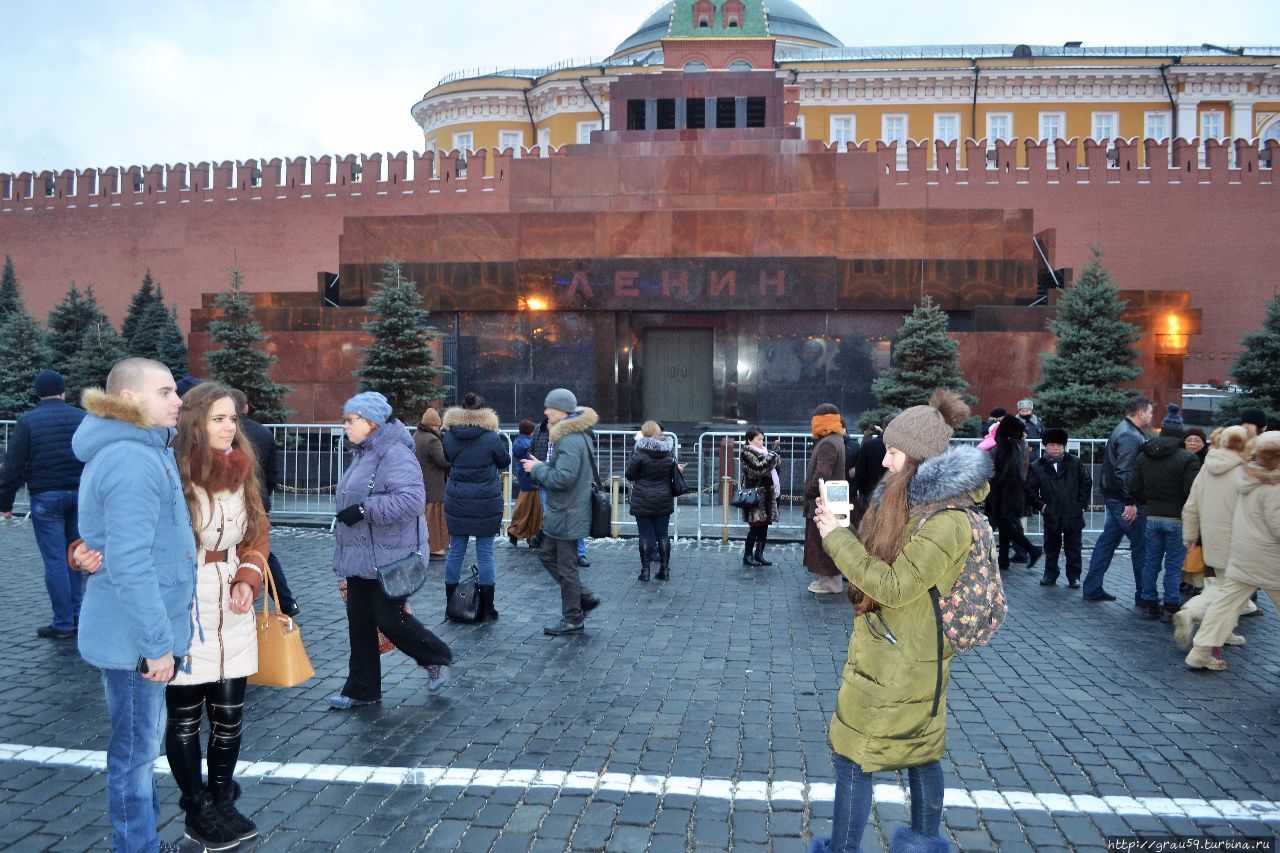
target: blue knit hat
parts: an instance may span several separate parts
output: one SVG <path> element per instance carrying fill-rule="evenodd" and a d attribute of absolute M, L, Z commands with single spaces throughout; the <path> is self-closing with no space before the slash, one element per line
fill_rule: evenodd
<path fill-rule="evenodd" d="M 343 415 L 355 414 L 379 426 L 383 425 L 391 418 L 392 408 L 385 396 L 378 392 L 372 391 L 365 391 L 357 394 L 344 403 Z"/>

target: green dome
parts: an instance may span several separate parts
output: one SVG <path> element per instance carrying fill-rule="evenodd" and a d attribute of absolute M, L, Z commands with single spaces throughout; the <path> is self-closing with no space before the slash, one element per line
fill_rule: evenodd
<path fill-rule="evenodd" d="M 767 18 L 768 35 L 784 43 L 809 44 L 835 48 L 844 47 L 843 43 L 824 28 L 805 10 L 790 0 L 765 0 L 764 5 Z M 626 53 L 645 45 L 651 45 L 668 35 L 672 11 L 678 0 L 663 3 L 641 23 L 635 31 L 615 48 L 613 56 Z"/>

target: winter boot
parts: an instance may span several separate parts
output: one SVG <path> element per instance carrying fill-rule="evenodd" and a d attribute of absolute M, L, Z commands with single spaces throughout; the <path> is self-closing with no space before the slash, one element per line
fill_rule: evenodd
<path fill-rule="evenodd" d="M 952 848 L 949 842 L 943 836 L 926 836 L 916 833 L 910 827 L 904 826 L 899 828 L 892 836 L 889 849 L 891 853 L 949 853 Z"/>
<path fill-rule="evenodd" d="M 216 810 L 229 830 L 236 834 L 239 840 L 243 841 L 251 839 L 258 835 L 258 829 L 252 820 L 236 809 L 235 804 L 240 795 L 240 787 L 238 783 L 233 782 L 230 788 L 224 791 L 213 790 L 212 794 Z"/>
<path fill-rule="evenodd" d="M 201 845 L 208 851 L 221 851 L 235 849 L 240 843 L 239 836 L 224 821 L 208 791 L 203 789 L 195 798 L 180 797 L 180 806 L 185 813 L 185 837 Z"/>
<path fill-rule="evenodd" d="M 478 614 L 477 621 L 496 621 L 499 615 L 494 606 L 495 585 L 477 585 L 478 595 Z"/>
<path fill-rule="evenodd" d="M 639 550 L 641 569 L 638 578 L 639 581 L 646 582 L 650 581 L 650 566 L 653 555 L 649 544 L 644 540 L 639 540 Z"/>
<path fill-rule="evenodd" d="M 753 567 L 758 565 L 753 556 L 756 540 L 758 536 L 758 530 L 752 526 L 749 530 L 744 546 L 744 551 L 742 561 L 742 565 L 748 567 Z"/>
<path fill-rule="evenodd" d="M 1227 669 L 1227 665 L 1221 656 L 1220 649 L 1216 647 L 1211 649 L 1200 646 L 1193 646 L 1185 659 L 1185 663 L 1189 668 L 1216 671 L 1222 671 Z"/>
<path fill-rule="evenodd" d="M 670 557 L 672 540 L 669 536 L 657 541 L 660 568 L 656 575 L 657 580 L 665 581 L 669 579 L 670 575 Z"/>
<path fill-rule="evenodd" d="M 445 582 L 446 610 L 446 618 L 448 618 L 447 614 L 448 612 L 448 607 L 453 595 L 459 584 L 455 583 L 449 583 Z"/>
<path fill-rule="evenodd" d="M 756 565 L 764 567 L 773 565 L 771 562 L 764 559 L 763 554 L 764 549 L 767 539 L 767 529 L 760 529 L 757 536 L 755 545 L 754 558 Z"/>

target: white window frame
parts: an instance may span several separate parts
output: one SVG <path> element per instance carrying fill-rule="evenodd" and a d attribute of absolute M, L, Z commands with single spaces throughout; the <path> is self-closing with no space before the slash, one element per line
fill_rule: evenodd
<path fill-rule="evenodd" d="M 844 142 L 856 142 L 856 114 L 839 114 L 830 116 L 829 125 L 829 139 L 832 144 L 840 143 L 840 150 L 844 150 Z M 847 132 L 842 132 L 842 127 L 847 122 Z"/>
<path fill-rule="evenodd" d="M 886 144 L 896 140 L 898 143 L 896 160 L 898 169 L 905 169 L 907 165 L 907 142 L 909 138 L 909 115 L 905 113 L 884 113 L 881 119 L 881 138 Z M 890 125 L 900 120 L 901 124 L 901 132 L 890 135 Z"/>
<path fill-rule="evenodd" d="M 806 123 L 804 114 L 798 114 L 794 125 L 801 130 L 801 139 L 805 138 Z"/>
<path fill-rule="evenodd" d="M 461 131 L 453 133 L 452 138 L 452 149 L 461 153 L 465 156 L 466 152 L 474 149 L 474 134 L 470 131 Z"/>
<path fill-rule="evenodd" d="M 989 112 L 986 116 L 986 128 L 987 150 L 994 150 L 996 141 L 1011 141 L 1014 137 L 1013 112 Z M 998 133 L 996 126 L 998 122 L 1005 125 L 1003 133 Z"/>
<path fill-rule="evenodd" d="M 537 140 L 540 151 L 540 156 L 545 157 L 549 156 L 549 150 L 551 146 L 551 128 L 538 128 Z"/>
<path fill-rule="evenodd" d="M 1226 135 L 1226 115 L 1224 111 L 1218 110 L 1209 110 L 1199 113 L 1199 134 L 1202 141 L 1212 138 L 1216 140 L 1224 139 Z M 1216 120 L 1217 132 L 1213 133 L 1210 125 L 1214 122 L 1210 119 Z"/>
<path fill-rule="evenodd" d="M 431 137 L 426 142 L 425 150 L 436 156 L 438 149 L 438 139 L 435 137 Z M 438 157 L 433 155 L 432 162 L 432 172 L 430 176 L 432 178 L 438 177 Z"/>
<path fill-rule="evenodd" d="M 500 149 L 512 148 L 515 157 L 519 157 L 521 152 L 524 138 L 522 130 L 514 129 L 506 129 L 504 130 L 499 130 L 498 136 Z"/>
<path fill-rule="evenodd" d="M 1066 138 L 1066 113 L 1062 111 L 1043 111 L 1038 114 L 1038 125 L 1039 139 L 1046 143 L 1046 168 L 1056 168 L 1056 149 L 1055 140 Z M 1056 120 L 1057 132 L 1051 132 L 1048 126 L 1047 118 Z"/>
<path fill-rule="evenodd" d="M 602 130 L 603 126 L 600 120 L 593 120 L 589 121 L 577 121 L 576 140 L 578 144 L 589 144 L 591 132 Z"/>
<path fill-rule="evenodd" d="M 958 142 L 960 136 L 961 118 L 961 114 L 956 112 L 948 112 L 944 113 L 935 113 L 933 122 L 934 126 L 933 133 L 933 137 L 935 141 L 940 141 L 945 143 Z M 953 132 L 949 136 L 943 133 L 942 124 L 943 120 L 949 120 L 954 122 Z"/>
<path fill-rule="evenodd" d="M 1144 139 L 1162 140 L 1170 137 L 1172 122 L 1172 113 L 1168 111 L 1145 111 L 1144 116 Z M 1154 129 L 1158 121 L 1160 128 L 1158 132 Z"/>
<path fill-rule="evenodd" d="M 1091 115 L 1091 130 L 1090 137 L 1096 141 L 1106 140 L 1106 149 L 1109 151 L 1114 148 L 1115 140 L 1119 135 L 1119 111 L 1108 110 L 1106 111 L 1094 111 Z M 1111 126 L 1109 131 L 1103 131 L 1103 119 Z"/>

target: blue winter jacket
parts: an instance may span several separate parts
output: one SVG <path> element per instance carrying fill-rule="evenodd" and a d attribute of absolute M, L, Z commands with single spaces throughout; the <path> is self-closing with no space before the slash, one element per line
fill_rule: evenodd
<path fill-rule="evenodd" d="M 421 469 L 414 452 L 411 434 L 398 420 L 391 420 L 370 434 L 361 444 L 353 446 L 351 460 L 338 485 L 336 506 L 340 509 L 360 504 L 365 506 L 365 519 L 351 526 L 338 522 L 335 527 L 334 573 L 340 578 L 354 577 L 376 579 L 375 567 L 389 564 L 407 556 L 419 546 L 424 555 L 433 547 L 438 550 L 445 546 L 441 543 L 429 543 L 424 513 L 425 493 Z"/>
<path fill-rule="evenodd" d="M 55 397 L 40 400 L 36 407 L 19 418 L 12 433 L 4 464 L 3 479 L 0 483 L 0 511 L 12 512 L 15 494 L 25 481 L 30 495 L 46 491 L 77 490 L 84 465 L 72 452 L 71 439 L 85 415 L 84 411 Z"/>
<path fill-rule="evenodd" d="M 450 535 L 492 537 L 498 535 L 503 513 L 502 490 L 500 472 L 512 463 L 505 443 L 498 431 L 498 415 L 491 409 L 468 410 L 454 407 L 445 412 L 441 429 L 441 438 L 445 455 L 451 464 L 444 500 L 445 517 Z"/>
<path fill-rule="evenodd" d="M 521 462 L 529 454 L 532 444 L 532 435 L 517 435 L 513 442 L 511 454 L 512 459 L 511 468 L 521 492 L 535 491 L 539 488 L 525 471 Z"/>
<path fill-rule="evenodd" d="M 84 393 L 87 414 L 71 441 L 76 456 L 85 463 L 78 499 L 79 530 L 88 547 L 103 552 L 103 567 L 87 579 L 79 621 L 78 644 L 80 655 L 91 665 L 105 669 L 134 669 L 140 657 L 155 659 L 172 652 L 180 658 L 187 656 L 191 642 L 196 570 L 196 546 L 174 456 L 168 445 L 171 429 L 149 427 L 145 412 L 138 406 L 93 388 Z"/>

